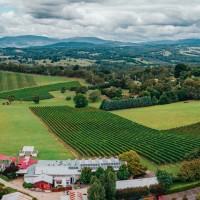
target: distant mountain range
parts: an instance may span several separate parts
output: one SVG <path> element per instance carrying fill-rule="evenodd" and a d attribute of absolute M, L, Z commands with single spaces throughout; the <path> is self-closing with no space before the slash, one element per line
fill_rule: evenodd
<path fill-rule="evenodd" d="M 200 45 L 200 39 L 193 39 L 177 40 L 175 41 L 171 40 L 155 41 L 151 42 L 135 43 L 127 42 L 123 42 L 108 40 L 104 40 L 99 38 L 93 37 L 76 37 L 63 39 L 44 37 L 45 36 L 26 35 L 22 35 L 24 36 L 20 36 L 6 37 L 0 38 L 0 48 L 13 47 L 21 48 L 30 47 L 40 46 L 53 47 L 87 47 L 104 46 L 108 46 L 112 47 L 117 46 L 125 46 L 156 45 Z"/>

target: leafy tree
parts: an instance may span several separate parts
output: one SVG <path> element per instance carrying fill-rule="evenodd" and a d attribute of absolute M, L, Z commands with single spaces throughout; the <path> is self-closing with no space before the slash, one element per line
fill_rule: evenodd
<path fill-rule="evenodd" d="M 197 159 L 190 161 L 186 161 L 182 163 L 181 162 L 180 169 L 178 175 L 181 180 L 184 181 L 189 181 L 200 180 L 200 158 L 198 159 Z"/>
<path fill-rule="evenodd" d="M 98 179 L 94 180 L 93 181 L 93 182 L 88 189 L 88 200 L 106 200 L 105 196 L 106 198 L 106 196 L 104 187 L 102 185 Z"/>
<path fill-rule="evenodd" d="M 115 200 L 116 192 L 116 176 L 114 172 L 108 171 L 110 172 L 106 173 L 106 177 L 104 185 L 106 195 L 106 199 L 113 200 Z"/>
<path fill-rule="evenodd" d="M 61 93 L 65 93 L 66 89 L 65 87 L 61 87 Z"/>
<path fill-rule="evenodd" d="M 189 161 L 199 158 L 200 158 L 200 147 L 198 147 L 194 149 L 188 153 L 185 154 L 184 158 Z"/>
<path fill-rule="evenodd" d="M 66 98 L 67 101 L 71 100 L 71 98 L 72 97 L 68 96 Z"/>
<path fill-rule="evenodd" d="M 76 94 L 80 93 L 81 94 L 86 94 L 88 90 L 89 89 L 85 86 L 81 86 L 76 89 Z"/>
<path fill-rule="evenodd" d="M 117 176 L 119 180 L 126 180 L 130 177 L 130 173 L 128 169 L 127 165 L 124 164 L 119 167 L 119 171 L 117 172 Z"/>
<path fill-rule="evenodd" d="M 153 96 L 152 101 L 153 105 L 157 105 L 158 103 L 158 98 L 157 100 L 156 96 Z"/>
<path fill-rule="evenodd" d="M 131 86 L 130 84 L 129 93 L 132 94 L 139 94 L 139 93 L 141 90 L 140 86 L 136 85 L 137 84 L 132 84 Z"/>
<path fill-rule="evenodd" d="M 147 91 L 143 91 L 139 93 L 139 97 L 141 98 L 142 97 L 147 97 L 151 96 L 149 92 Z"/>
<path fill-rule="evenodd" d="M 148 168 L 146 167 L 148 166 L 145 166 L 137 162 L 130 162 L 127 164 L 129 171 L 133 177 L 136 177 L 141 175 L 145 175 Z"/>
<path fill-rule="evenodd" d="M 154 96 L 158 99 L 160 98 L 160 94 L 159 91 L 151 87 L 148 87 L 146 91 L 148 91 L 150 94 L 151 98 L 155 97 Z"/>
<path fill-rule="evenodd" d="M 131 175 L 135 176 L 133 177 L 145 174 L 147 170 L 147 167 L 142 165 L 141 163 L 140 165 L 140 159 L 138 155 L 135 151 L 131 150 L 131 151 L 123 153 L 118 156 L 119 160 L 124 161 L 128 162 L 127 163 L 128 169 Z"/>
<path fill-rule="evenodd" d="M 188 71 L 188 67 L 184 64 L 178 64 L 175 66 L 174 73 L 175 78 L 179 78 L 181 74 L 181 72 L 186 71 Z"/>
<path fill-rule="evenodd" d="M 185 90 L 177 90 L 176 93 L 179 101 L 184 101 L 188 99 L 188 98 L 187 94 Z"/>
<path fill-rule="evenodd" d="M 8 98 L 8 100 L 10 104 L 15 100 L 15 96 L 13 95 L 9 95 Z"/>
<path fill-rule="evenodd" d="M 139 155 L 134 151 L 132 150 L 128 152 L 125 152 L 121 154 L 118 156 L 119 160 L 124 161 L 126 161 L 128 163 L 132 162 L 136 162 L 139 163 L 140 162 L 140 158 Z"/>
<path fill-rule="evenodd" d="M 91 173 L 92 169 L 88 167 L 84 167 L 81 171 L 80 181 L 83 183 L 90 183 L 91 175 L 92 177 L 92 171 Z"/>
<path fill-rule="evenodd" d="M 159 102 L 159 104 L 163 105 L 164 104 L 170 104 L 170 100 L 166 94 L 165 91 L 161 96 Z"/>
<path fill-rule="evenodd" d="M 187 96 L 192 99 L 199 100 L 200 98 L 200 81 L 191 79 L 186 79 L 183 84 L 183 88 L 186 92 Z"/>
<path fill-rule="evenodd" d="M 105 173 L 105 171 L 102 167 L 98 167 L 95 173 L 95 175 L 98 179 L 100 176 L 100 175 Z"/>
<path fill-rule="evenodd" d="M 32 99 L 35 104 L 39 104 L 40 99 L 39 95 L 33 95 Z"/>
<path fill-rule="evenodd" d="M 113 167 L 111 166 L 107 166 L 107 168 L 105 172 L 108 173 L 109 171 L 114 172 L 115 172 Z"/>
<path fill-rule="evenodd" d="M 88 95 L 90 96 L 88 97 L 90 101 L 95 102 L 99 100 L 100 100 L 101 92 L 98 90 L 92 92 Z"/>
<path fill-rule="evenodd" d="M 78 94 L 74 97 L 73 101 L 74 99 L 75 104 L 75 108 L 79 108 L 88 106 L 88 101 L 86 97 L 82 94 Z"/>
<path fill-rule="evenodd" d="M 158 170 L 156 174 L 158 180 L 160 184 L 163 184 L 166 188 L 167 189 L 171 187 L 173 179 L 171 173 L 170 175 L 167 171 L 163 170 Z"/>

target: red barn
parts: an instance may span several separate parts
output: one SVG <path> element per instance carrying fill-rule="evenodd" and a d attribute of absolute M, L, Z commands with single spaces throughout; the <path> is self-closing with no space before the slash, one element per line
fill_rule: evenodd
<path fill-rule="evenodd" d="M 51 187 L 53 183 L 53 179 L 52 176 L 49 176 L 45 174 L 41 174 L 41 175 L 35 178 L 34 178 L 33 182 L 34 186 L 34 188 L 38 188 L 44 190 L 51 190 Z"/>

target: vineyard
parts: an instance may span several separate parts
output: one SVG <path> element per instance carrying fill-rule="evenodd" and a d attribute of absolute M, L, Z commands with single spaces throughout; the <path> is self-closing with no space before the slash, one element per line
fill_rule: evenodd
<path fill-rule="evenodd" d="M 191 135 L 176 134 L 170 131 L 160 131 L 149 128 L 133 122 L 108 112 L 103 111 L 93 108 L 88 108 L 76 109 L 65 106 L 54 106 L 50 107 L 30 107 L 31 111 L 41 118 L 57 136 L 79 153 L 83 157 L 107 156 L 116 155 L 129 150 L 134 149 L 142 156 L 150 160 L 159 165 L 181 161 L 186 153 L 200 144 L 200 136 L 195 134 L 191 138 Z"/>
<path fill-rule="evenodd" d="M 195 135 L 193 134 L 198 135 L 200 135 L 200 123 L 197 123 L 189 125 L 176 128 L 172 129 L 168 129 L 171 131 L 181 134 L 187 134 L 192 135 L 190 134 Z"/>
<path fill-rule="evenodd" d="M 33 77 L 32 75 L 17 73 L 12 73 L 0 71 L 0 92 L 5 91 L 13 90 L 18 89 L 29 87 L 31 87 L 36 86 L 36 82 L 35 82 Z"/>
<path fill-rule="evenodd" d="M 61 89 L 61 87 L 65 87 L 67 89 L 72 88 L 70 87 L 80 86 L 80 83 L 77 81 L 73 81 L 71 82 L 59 83 L 48 85 L 40 86 L 29 88 L 22 89 L 20 90 L 16 90 L 5 92 L 1 92 L 0 94 L 0 98 L 3 99 L 7 99 L 7 98 L 10 94 L 14 95 L 16 100 L 32 101 L 32 96 L 36 94 L 39 94 L 40 98 L 40 100 L 53 98 L 53 96 L 48 92 L 53 91 L 57 91 Z"/>

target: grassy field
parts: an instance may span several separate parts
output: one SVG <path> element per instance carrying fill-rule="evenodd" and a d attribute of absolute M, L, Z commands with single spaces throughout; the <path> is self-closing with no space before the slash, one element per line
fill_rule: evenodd
<path fill-rule="evenodd" d="M 33 76 L 28 74 L 16 73 L 0 71 L 0 92 L 11 90 L 19 89 L 21 88 L 32 87 L 37 85 L 35 81 Z"/>
<path fill-rule="evenodd" d="M 59 66 L 57 65 L 67 66 L 71 65 L 72 66 L 78 65 L 82 67 L 91 66 L 94 62 L 93 60 L 83 59 L 79 59 L 67 58 L 69 59 L 64 59 L 57 62 L 52 63 L 51 60 L 47 59 L 43 60 L 37 60 L 36 63 L 40 65 L 46 65 Z"/>
<path fill-rule="evenodd" d="M 80 83 L 77 81 L 71 81 L 73 82 L 68 82 L 58 83 L 47 85 L 32 87 L 30 88 L 26 88 L 18 90 L 8 91 L 0 93 L 0 98 L 3 99 L 8 99 L 6 98 L 10 95 L 14 95 L 16 100 L 32 101 L 33 94 L 34 95 L 39 95 L 40 100 L 53 98 L 53 97 L 49 92 L 53 91 L 57 91 L 61 89 L 63 87 L 67 88 L 65 89 L 69 89 L 72 87 L 76 87 L 80 86 Z"/>
<path fill-rule="evenodd" d="M 181 102 L 165 105 L 155 106 L 142 108 L 132 109 L 120 110 L 116 111 L 112 111 L 112 113 L 143 125 L 149 127 L 159 130 L 168 129 L 196 123 L 200 121 L 200 101 L 190 101 L 187 103 Z"/>
<path fill-rule="evenodd" d="M 28 108 L 31 104 L 30 102 L 28 103 L 23 102 L 23 103 L 16 102 L 12 104 L 14 105 L 4 106 L 0 105 L 0 125 L 1 141 L 0 150 L 1 154 L 11 155 L 16 156 L 21 148 L 26 145 L 33 145 L 39 152 L 39 159 L 60 159 L 75 158 L 70 151 L 54 137 L 50 134 L 45 126 L 32 114 Z"/>

